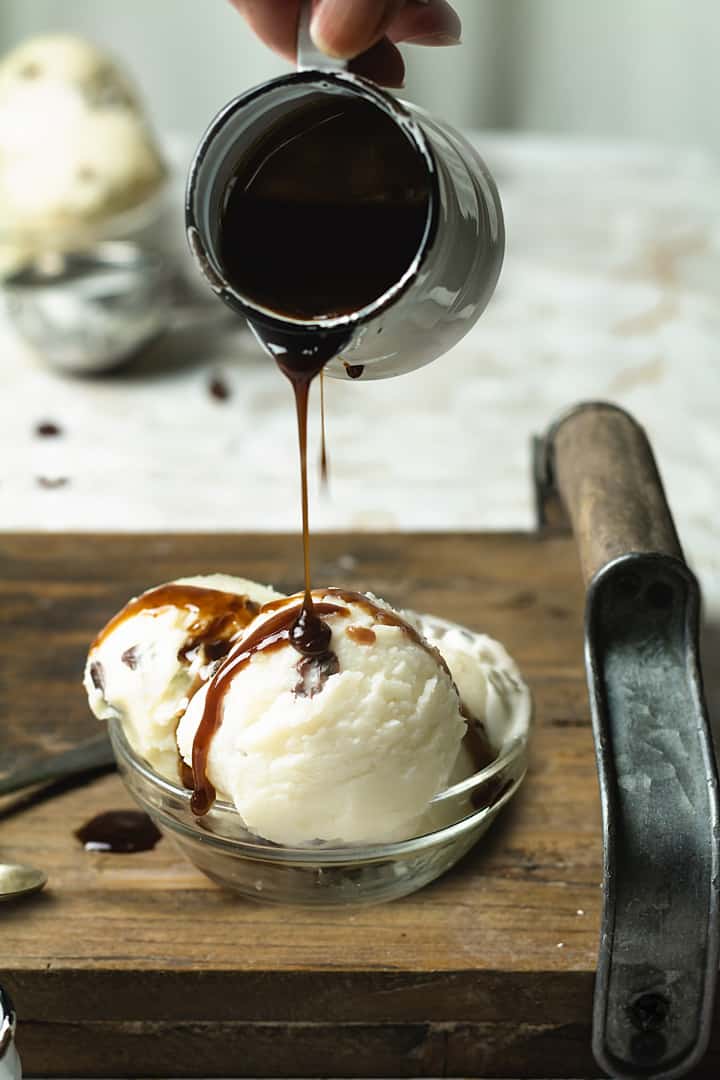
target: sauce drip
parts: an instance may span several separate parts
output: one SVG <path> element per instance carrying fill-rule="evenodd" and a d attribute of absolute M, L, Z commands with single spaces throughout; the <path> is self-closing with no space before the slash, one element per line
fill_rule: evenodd
<path fill-rule="evenodd" d="M 326 430 L 325 391 L 325 386 L 324 371 L 320 370 L 320 392 L 321 414 L 321 445 L 320 472 L 321 488 L 327 491 L 329 478 L 327 449 Z"/>
<path fill-rule="evenodd" d="M 255 320 L 250 323 L 256 335 L 276 361 L 280 369 L 290 382 L 295 396 L 300 466 L 304 573 L 304 594 L 302 606 L 290 633 L 289 642 L 304 656 L 322 656 L 329 650 L 331 630 L 319 617 L 314 607 L 311 589 L 307 462 L 307 422 L 310 385 L 328 361 L 339 352 L 348 339 L 349 330 L 333 331 L 314 330 L 288 331 Z"/>
<path fill-rule="evenodd" d="M 136 810 L 116 810 L 102 813 L 94 817 L 74 832 L 76 836 L 87 852 L 131 853 L 152 850 L 161 838 L 161 833 L 147 814 Z"/>
<path fill-rule="evenodd" d="M 189 662 L 191 652 L 203 646 L 208 660 L 215 660 L 226 654 L 231 645 L 260 610 L 260 605 L 243 595 L 193 585 L 169 583 L 150 590 L 133 599 L 109 621 L 93 642 L 91 651 L 100 646 L 118 626 L 141 612 L 158 612 L 171 607 L 185 609 L 193 615 L 193 621 L 188 629 L 188 639 L 179 651 L 178 658 L 181 662 Z M 122 657 L 124 663 L 134 669 L 141 659 L 135 646 L 130 648 Z M 97 685 L 91 668 L 92 681 Z"/>
<path fill-rule="evenodd" d="M 492 747 L 482 722 L 471 714 L 465 705 L 461 702 L 459 712 L 466 721 L 467 727 L 463 741 L 468 751 L 471 755 L 478 771 L 491 763 L 497 756 Z"/>

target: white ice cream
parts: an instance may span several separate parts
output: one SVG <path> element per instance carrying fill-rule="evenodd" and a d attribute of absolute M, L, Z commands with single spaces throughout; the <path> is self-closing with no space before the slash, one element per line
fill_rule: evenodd
<path fill-rule="evenodd" d="M 288 845 L 337 839 L 346 843 L 379 842 L 405 838 L 432 798 L 446 785 L 466 729 L 453 679 L 432 652 L 410 638 L 403 628 L 378 624 L 371 613 L 358 605 L 327 597 L 346 606 L 349 614 L 326 617 L 332 629 L 330 648 L 338 658 L 339 668 L 313 696 L 297 695 L 299 655 L 292 646 L 256 655 L 232 680 L 223 701 L 222 722 L 210 745 L 207 774 L 220 796 L 232 801 L 249 829 L 270 840 Z M 178 727 L 178 744 L 183 758 L 189 763 L 195 734 L 204 708 L 205 691 L 197 693 Z M 371 644 L 359 643 L 346 634 L 349 627 L 371 628 L 376 640 Z M 264 616 L 248 627 L 248 637 Z"/>
<path fill-rule="evenodd" d="M 166 170 L 131 83 L 106 54 L 81 38 L 59 34 L 32 38 L 11 51 L 0 64 L 0 234 L 31 246 L 33 237 L 69 232 L 75 227 L 109 217 L 138 205 L 159 187 Z"/>
<path fill-rule="evenodd" d="M 120 718 L 131 746 L 157 771 L 174 780 L 178 779 L 177 725 L 187 706 L 190 694 L 212 673 L 216 664 L 209 662 L 202 649 L 195 650 L 185 661 L 179 660 L 179 653 L 192 637 L 192 628 L 198 617 L 190 607 L 162 606 L 141 611 L 122 621 L 90 651 L 85 669 L 84 682 L 91 709 L 99 719 Z M 247 597 L 259 606 L 282 595 L 269 587 L 228 575 L 217 574 L 178 579 L 174 584 L 194 586 Z"/>
<path fill-rule="evenodd" d="M 517 665 L 502 644 L 487 635 L 470 631 L 441 619 L 404 612 L 404 617 L 421 632 L 428 642 L 436 647 L 448 665 L 463 704 L 470 715 L 481 721 L 491 746 L 496 747 L 526 735 L 531 718 L 531 696 Z"/>

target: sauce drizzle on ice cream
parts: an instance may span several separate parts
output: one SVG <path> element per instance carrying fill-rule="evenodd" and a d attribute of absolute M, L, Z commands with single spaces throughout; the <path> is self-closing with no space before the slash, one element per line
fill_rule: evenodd
<path fill-rule="evenodd" d="M 306 606 L 307 596 L 291 598 L 277 611 L 275 602 L 268 606 L 270 615 L 251 633 L 235 645 L 209 682 L 203 713 L 194 739 L 192 753 L 193 790 L 191 810 L 197 817 L 207 813 L 215 798 L 216 792 L 207 775 L 207 761 L 212 738 L 221 724 L 223 699 L 234 677 L 260 652 L 269 652 L 289 645 L 301 652 L 302 639 L 295 631 L 301 615 L 308 610 Z M 307 660 L 315 661 L 319 667 L 331 667 L 334 654 L 328 651 L 331 629 L 320 617 L 336 614 L 349 615 L 348 609 L 340 604 L 328 602 L 313 602 L 310 596 L 312 614 L 311 618 L 327 630 L 327 641 L 323 652 L 312 652 L 302 655 L 301 665 Z M 307 664 L 300 674 L 302 679 L 308 679 Z M 311 638 L 312 648 L 317 647 L 317 639 Z M 303 635 L 310 633 L 306 626 L 302 631 Z"/>
<path fill-rule="evenodd" d="M 91 651 L 97 649 L 122 623 L 143 612 L 157 613 L 168 608 L 186 609 L 194 618 L 188 629 L 188 639 L 179 651 L 178 659 L 188 663 L 194 650 L 204 648 L 207 660 L 216 660 L 226 655 L 232 645 L 260 610 L 260 605 L 246 596 L 194 585 L 169 583 L 147 591 L 132 600 L 108 622 L 92 643 Z M 133 651 L 132 664 L 123 658 L 134 669 L 139 661 L 137 652 Z"/>
<path fill-rule="evenodd" d="M 346 628 L 346 634 L 351 640 L 360 645 L 369 646 L 375 643 L 376 639 L 376 634 L 371 628 L 353 625 Z"/>

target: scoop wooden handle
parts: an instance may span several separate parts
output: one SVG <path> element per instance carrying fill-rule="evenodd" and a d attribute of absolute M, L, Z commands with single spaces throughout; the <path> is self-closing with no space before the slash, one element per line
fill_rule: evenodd
<path fill-rule="evenodd" d="M 551 464 L 556 486 L 571 522 L 579 553 L 586 585 L 602 567 L 627 553 L 660 554 L 682 559 L 682 550 L 649 442 L 643 430 L 631 416 L 616 406 L 604 403 L 591 403 L 577 408 L 558 421 L 551 432 Z"/>

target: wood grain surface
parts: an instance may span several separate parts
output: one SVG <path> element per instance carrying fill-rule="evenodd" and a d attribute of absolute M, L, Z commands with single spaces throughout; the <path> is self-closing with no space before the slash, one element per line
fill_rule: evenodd
<path fill-rule="evenodd" d="M 116 774 L 42 797 L 6 799 L 0 806 L 0 857 L 32 862 L 49 871 L 49 887 L 34 899 L 0 908 L 0 980 L 13 994 L 20 1016 L 18 1042 L 29 1076 L 394 1076 L 597 1077 L 589 1046 L 592 990 L 599 917 L 601 860 L 599 806 L 582 663 L 582 589 L 572 541 L 526 535 L 355 535 L 317 536 L 313 546 L 315 581 L 373 590 L 395 604 L 447 617 L 502 639 L 520 664 L 535 696 L 535 725 L 528 781 L 483 842 L 450 873 L 415 896 L 381 907 L 320 911 L 265 907 L 244 902 L 210 884 L 164 838 L 154 851 L 132 855 L 87 854 L 72 832 L 96 812 L 131 805 Z M 30 536 L 0 537 L 0 636 L 3 664 L 0 692 L 3 722 L 0 768 L 48 749 L 62 749 L 97 731 L 79 683 L 85 652 L 92 635 L 129 596 L 154 583 L 197 572 L 228 571 L 294 590 L 299 586 L 300 552 L 296 536 Z M 717 1040 L 696 1078 L 717 1076 L 720 1050 Z"/>

